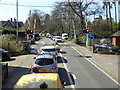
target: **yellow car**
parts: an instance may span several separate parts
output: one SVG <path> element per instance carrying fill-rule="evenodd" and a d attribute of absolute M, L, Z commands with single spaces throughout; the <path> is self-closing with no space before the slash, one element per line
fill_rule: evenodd
<path fill-rule="evenodd" d="M 40 73 L 38 74 L 27 74 L 22 76 L 17 82 L 13 88 L 36 88 L 45 89 L 45 90 L 49 88 L 56 88 L 60 89 L 64 88 L 64 86 L 66 82 L 65 81 L 61 82 L 61 81 L 58 74 L 56 73 Z"/>

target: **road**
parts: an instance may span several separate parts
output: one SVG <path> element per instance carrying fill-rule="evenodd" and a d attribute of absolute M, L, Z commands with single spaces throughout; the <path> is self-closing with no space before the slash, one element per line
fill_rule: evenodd
<path fill-rule="evenodd" d="M 97 67 L 88 60 L 91 57 L 89 56 L 83 56 L 79 51 L 75 49 L 75 45 L 70 43 L 66 43 L 66 42 L 64 43 L 59 43 L 61 48 L 61 52 L 59 53 L 58 64 L 58 71 L 60 78 L 65 80 L 67 83 L 65 87 L 66 88 L 111 88 L 118 88 L 118 85 L 109 77 L 104 73 Z M 8 79 L 4 81 L 3 88 L 12 88 L 15 84 L 18 79 L 24 74 L 30 73 L 30 67 L 32 66 L 34 59 L 33 59 L 37 54 L 41 52 L 40 48 L 45 44 L 49 44 L 54 43 L 51 39 L 43 37 L 41 40 L 36 42 L 36 44 L 32 45 L 31 46 L 32 49 L 31 54 L 26 55 L 17 57 L 14 59 L 10 61 L 6 61 L 8 62 L 10 67 L 8 68 L 15 68 L 10 72 L 14 72 L 10 74 L 9 75 Z M 114 90 L 116 89 L 112 89 Z"/>

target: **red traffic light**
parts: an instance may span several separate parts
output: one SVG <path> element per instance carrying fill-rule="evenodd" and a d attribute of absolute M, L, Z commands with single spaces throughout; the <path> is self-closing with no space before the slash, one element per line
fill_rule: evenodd
<path fill-rule="evenodd" d="M 33 30 L 25 29 L 26 30 L 26 34 L 33 34 L 34 31 Z"/>
<path fill-rule="evenodd" d="M 30 30 L 31 34 L 33 31 L 34 30 Z"/>
<path fill-rule="evenodd" d="M 83 34 L 87 34 L 90 33 L 90 29 L 83 29 L 82 32 Z"/>

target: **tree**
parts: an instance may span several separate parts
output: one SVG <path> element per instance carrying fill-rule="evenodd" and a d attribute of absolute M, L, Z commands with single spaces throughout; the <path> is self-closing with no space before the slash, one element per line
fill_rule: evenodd
<path fill-rule="evenodd" d="M 49 14 L 47 14 L 46 13 L 45 18 L 44 25 L 45 23 L 44 30 L 47 30 L 45 31 L 50 32 L 50 28 L 51 24 L 50 25 L 51 22 Z"/>
<path fill-rule="evenodd" d="M 110 23 L 110 28 L 112 33 L 113 33 L 112 28 L 112 22 L 111 11 L 111 7 L 112 9 L 110 2 L 108 2 L 109 10 Z"/>
<path fill-rule="evenodd" d="M 99 10 L 101 10 L 100 7 L 99 8 L 97 3 L 92 1 L 90 2 L 85 2 L 82 1 L 78 2 L 68 2 L 70 7 L 71 7 L 75 14 L 80 18 L 81 30 L 84 28 L 84 15 L 86 11 L 88 16 L 93 15 L 100 13 L 103 13 Z M 94 8 L 89 7 L 92 5 Z M 70 0 L 68 0 L 68 1 L 69 1 Z M 96 5 L 97 5 L 97 6 L 96 7 Z"/>
<path fill-rule="evenodd" d="M 116 0 L 113 1 L 115 2 L 111 2 L 114 4 L 115 13 L 114 11 L 115 15 L 115 21 L 117 24 L 117 17 L 116 6 Z"/>
<path fill-rule="evenodd" d="M 103 9 L 106 10 L 106 22 L 108 25 L 108 2 L 103 2 Z"/>

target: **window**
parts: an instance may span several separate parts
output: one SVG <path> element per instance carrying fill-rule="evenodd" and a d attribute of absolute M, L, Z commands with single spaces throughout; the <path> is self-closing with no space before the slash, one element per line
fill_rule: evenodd
<path fill-rule="evenodd" d="M 40 59 L 37 59 L 35 62 L 35 64 L 43 66 L 44 65 L 48 65 L 53 64 L 54 60 L 53 62 L 53 59 L 49 59 L 44 58 Z"/>
<path fill-rule="evenodd" d="M 56 51 L 56 49 L 43 49 L 43 51 L 49 52 Z"/>

